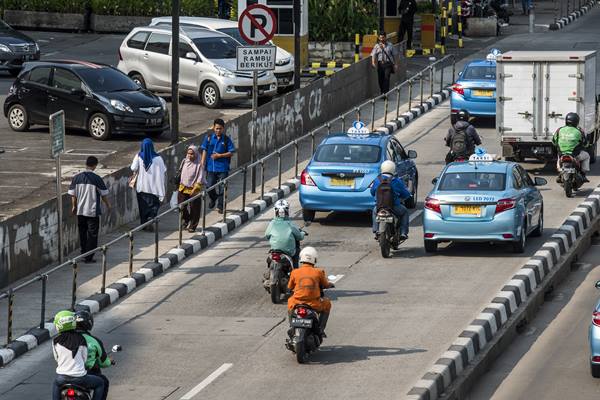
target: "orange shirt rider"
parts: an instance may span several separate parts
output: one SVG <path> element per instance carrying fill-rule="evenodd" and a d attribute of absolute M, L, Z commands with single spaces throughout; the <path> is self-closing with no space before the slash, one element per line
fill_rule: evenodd
<path fill-rule="evenodd" d="M 293 291 L 293 295 L 288 300 L 288 313 L 297 305 L 302 304 L 306 304 L 319 313 L 324 312 L 329 314 L 331 307 L 331 301 L 325 297 L 321 298 L 321 288 L 329 288 L 331 285 L 326 276 L 324 270 L 315 267 L 311 264 L 307 263 L 302 263 L 299 268 L 295 269 L 291 272 L 288 288 Z"/>

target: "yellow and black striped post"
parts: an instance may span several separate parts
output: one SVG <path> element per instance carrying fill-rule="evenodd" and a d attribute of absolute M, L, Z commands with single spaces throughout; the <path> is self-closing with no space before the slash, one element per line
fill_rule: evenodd
<path fill-rule="evenodd" d="M 463 48 L 462 29 L 462 18 L 461 16 L 462 12 L 460 2 L 458 2 L 457 5 L 457 18 L 458 38 L 458 46 L 459 48 Z"/>
<path fill-rule="evenodd" d="M 355 34 L 355 45 L 354 62 L 357 63 L 360 61 L 360 34 Z"/>
<path fill-rule="evenodd" d="M 442 6 L 441 27 L 440 34 L 441 32 L 440 44 L 441 54 L 444 55 L 446 54 L 446 47 L 447 25 L 447 15 L 446 8 Z"/>
<path fill-rule="evenodd" d="M 453 27 L 455 27 L 453 20 L 453 5 L 452 1 L 449 1 L 447 6 L 448 8 L 448 30 L 449 34 L 452 33 L 453 33 Z"/>
<path fill-rule="evenodd" d="M 14 296 L 13 289 L 9 287 L 8 294 L 8 300 L 7 321 L 7 339 L 6 344 L 9 344 L 12 340 L 12 335 L 13 313 L 13 306 Z"/>

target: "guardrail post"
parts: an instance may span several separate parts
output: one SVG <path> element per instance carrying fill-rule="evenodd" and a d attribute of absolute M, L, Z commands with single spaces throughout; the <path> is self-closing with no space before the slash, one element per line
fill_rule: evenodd
<path fill-rule="evenodd" d="M 311 131 L 311 157 L 313 153 L 314 155 L 315 149 L 315 131 Z"/>
<path fill-rule="evenodd" d="M 158 264 L 159 244 L 159 218 L 155 218 L 154 221 L 154 236 L 155 241 L 154 252 L 154 262 Z"/>
<path fill-rule="evenodd" d="M 134 237 L 133 232 L 129 231 L 129 253 L 128 257 L 129 257 L 128 263 L 129 261 L 128 271 L 129 277 L 131 277 L 133 273 L 133 261 L 134 241 Z"/>
<path fill-rule="evenodd" d="M 264 196 L 265 178 L 265 174 L 264 159 L 260 161 L 261 167 L 261 200 L 263 200 Z"/>
<path fill-rule="evenodd" d="M 375 129 L 375 99 L 372 99 L 371 102 L 372 109 L 371 118 L 371 131 L 373 132 Z"/>
<path fill-rule="evenodd" d="M 107 248 L 106 246 L 102 246 L 102 278 L 101 293 L 105 295 L 106 283 L 107 263 Z"/>
<path fill-rule="evenodd" d="M 242 207 L 241 211 L 244 211 L 246 206 L 246 200 L 247 180 L 247 167 L 243 167 L 243 180 L 242 199 Z"/>
<path fill-rule="evenodd" d="M 396 90 L 397 92 L 396 112 L 396 120 L 399 120 L 399 114 L 401 95 L 401 88 L 399 85 Z"/>
<path fill-rule="evenodd" d="M 299 174 L 299 148 L 298 141 L 296 140 L 294 140 L 294 161 L 295 165 L 294 174 L 294 178 L 297 178 Z"/>
<path fill-rule="evenodd" d="M 277 152 L 278 156 L 278 189 L 281 189 L 282 179 L 282 166 L 281 151 L 279 151 Z"/>
<path fill-rule="evenodd" d="M 442 92 L 444 85 L 443 87 L 444 79 L 444 65 L 442 65 L 440 72 L 440 92 Z"/>
<path fill-rule="evenodd" d="M 430 98 L 433 98 L 434 88 L 434 75 L 435 77 L 433 66 L 431 66 L 430 69 Z"/>
<path fill-rule="evenodd" d="M 229 181 L 227 178 L 224 182 L 223 187 L 223 223 L 226 223 L 227 208 L 228 196 L 228 185 Z"/>
<path fill-rule="evenodd" d="M 420 104 L 422 107 L 423 102 L 424 88 L 423 74 L 421 72 L 419 75 L 420 84 L 419 82 L 420 90 Z"/>
<path fill-rule="evenodd" d="M 345 129 L 345 113 L 344 115 L 340 117 L 342 122 L 341 129 L 342 133 L 343 132 L 347 131 Z"/>
<path fill-rule="evenodd" d="M 413 88 L 413 81 L 411 78 L 408 82 L 409 89 L 408 96 L 408 112 L 411 112 L 412 106 Z"/>
<path fill-rule="evenodd" d="M 202 233 L 204 233 L 206 228 L 206 216 L 207 212 L 206 197 L 207 193 L 206 190 L 203 190 L 202 195 Z"/>
<path fill-rule="evenodd" d="M 8 305 L 7 316 L 7 340 L 6 344 L 8 345 L 12 340 L 12 334 L 13 314 L 13 310 L 14 294 L 12 288 L 8 288 L 8 299 L 7 307 Z"/>
<path fill-rule="evenodd" d="M 453 56 L 452 67 L 452 82 L 450 83 L 454 83 L 456 79 L 456 60 Z"/>
<path fill-rule="evenodd" d="M 77 280 L 78 269 L 78 265 L 77 261 L 74 260 L 72 263 L 72 291 L 71 306 L 71 310 L 75 311 L 76 300 Z"/>
<path fill-rule="evenodd" d="M 384 127 L 387 123 L 388 105 L 388 96 L 387 92 L 384 96 Z"/>
<path fill-rule="evenodd" d="M 330 135 L 331 131 L 331 127 L 329 122 L 328 121 L 326 125 L 327 129 L 327 134 Z"/>
<path fill-rule="evenodd" d="M 179 247 L 183 246 L 182 245 L 183 225 L 183 207 L 187 207 L 187 205 L 182 207 L 181 203 L 178 207 L 178 239 Z M 158 260 L 154 261 L 158 263 Z"/>
<path fill-rule="evenodd" d="M 360 105 L 359 107 L 355 107 L 356 114 L 357 116 L 357 120 L 360 121 Z"/>
<path fill-rule="evenodd" d="M 44 326 L 46 318 L 45 316 L 46 314 L 46 303 L 47 283 L 48 275 L 44 274 L 41 276 L 42 286 L 42 291 L 40 321 L 40 329 L 44 329 Z"/>

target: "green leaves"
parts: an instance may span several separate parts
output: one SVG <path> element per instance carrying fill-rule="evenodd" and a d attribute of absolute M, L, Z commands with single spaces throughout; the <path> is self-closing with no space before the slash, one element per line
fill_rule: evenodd
<path fill-rule="evenodd" d="M 363 34 L 370 33 L 377 28 L 378 22 L 376 3 L 365 0 L 309 0 L 309 40 L 314 41 L 353 41 L 356 33 Z"/>

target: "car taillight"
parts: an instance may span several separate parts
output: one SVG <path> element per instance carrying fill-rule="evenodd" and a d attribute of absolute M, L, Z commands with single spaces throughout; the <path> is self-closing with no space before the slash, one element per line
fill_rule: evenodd
<path fill-rule="evenodd" d="M 279 253 L 271 253 L 271 259 L 274 261 L 279 262 L 281 259 L 281 254 Z"/>
<path fill-rule="evenodd" d="M 428 197 L 425 199 L 425 203 L 424 205 L 425 209 L 428 209 L 437 213 L 441 213 L 441 211 L 440 200 L 434 198 Z"/>
<path fill-rule="evenodd" d="M 512 209 L 516 206 L 516 199 L 510 198 L 504 198 L 506 199 L 502 199 L 498 200 L 496 207 L 495 214 L 500 213 L 507 210 Z"/>
<path fill-rule="evenodd" d="M 300 181 L 301 185 L 314 186 L 316 186 L 313 180 L 306 170 L 303 170 Z"/>
<path fill-rule="evenodd" d="M 73 388 L 69 388 L 68 390 L 67 388 L 66 396 L 69 398 L 74 398 L 75 396 L 75 390 Z"/>
<path fill-rule="evenodd" d="M 595 363 L 600 363 L 600 356 L 593 356 L 591 361 Z"/>
<path fill-rule="evenodd" d="M 600 326 L 600 312 L 596 311 L 594 313 L 593 311 L 592 323 L 596 326 Z"/>
<path fill-rule="evenodd" d="M 424 238 L 432 238 L 436 235 L 433 233 L 425 233 L 424 236 Z"/>
<path fill-rule="evenodd" d="M 562 155 L 560 159 L 560 162 L 563 163 L 571 163 L 573 162 L 573 158 L 569 155 Z"/>
<path fill-rule="evenodd" d="M 299 316 L 301 318 L 305 318 L 308 314 L 308 310 L 305 308 L 299 308 L 296 310 L 297 316 Z"/>
<path fill-rule="evenodd" d="M 458 94 L 463 95 L 464 95 L 464 88 L 459 84 L 453 84 L 451 87 L 452 91 Z"/>
<path fill-rule="evenodd" d="M 506 239 L 510 239 L 514 238 L 513 234 L 509 233 L 504 233 L 506 234 L 502 234 L 503 238 Z"/>

